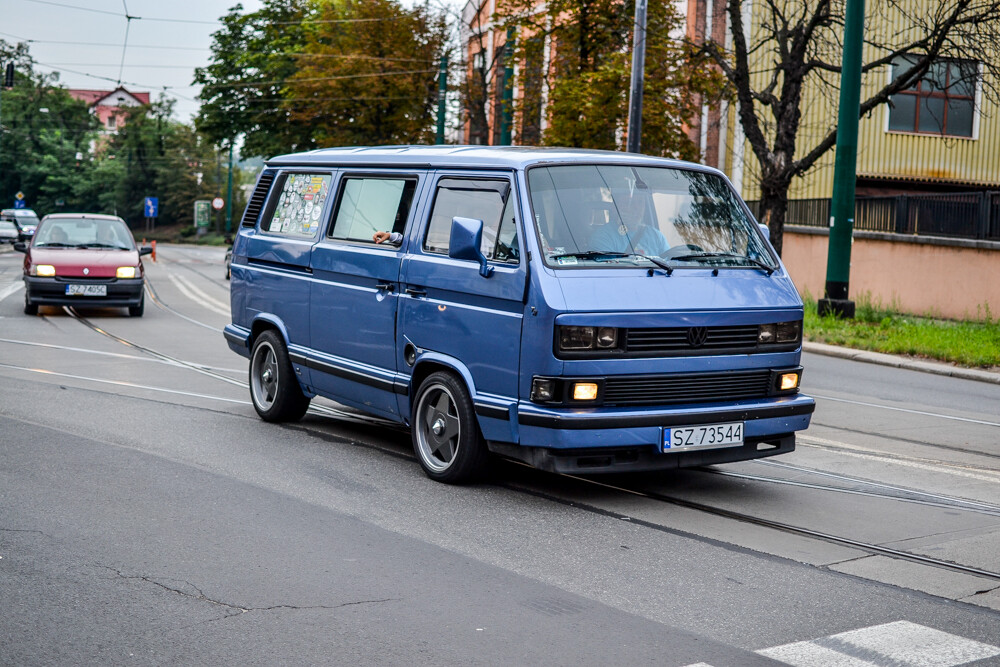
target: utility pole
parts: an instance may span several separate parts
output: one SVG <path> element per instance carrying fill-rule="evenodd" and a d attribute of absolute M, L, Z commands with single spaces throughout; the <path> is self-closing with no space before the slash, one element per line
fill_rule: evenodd
<path fill-rule="evenodd" d="M 437 121 L 436 138 L 435 145 L 444 145 L 446 95 L 447 91 L 447 56 L 442 56 L 440 60 Z"/>
<path fill-rule="evenodd" d="M 627 151 L 633 153 L 640 153 L 641 147 L 644 70 L 646 42 L 647 6 L 648 0 L 636 0 L 635 6 L 633 47 L 627 140 Z"/>
<path fill-rule="evenodd" d="M 234 140 L 230 140 L 229 145 L 229 154 L 228 159 L 229 163 L 228 176 L 228 184 L 227 188 L 226 207 L 225 232 L 226 236 L 230 235 L 232 228 L 232 202 L 233 180 L 233 146 Z"/>
<path fill-rule="evenodd" d="M 503 77 L 501 82 L 503 86 L 502 93 L 501 125 L 500 132 L 500 145 L 512 145 L 513 107 L 513 80 L 514 38 L 514 28 L 508 28 L 506 41 L 503 50 L 503 56 L 504 64 Z"/>
<path fill-rule="evenodd" d="M 865 6 L 864 0 L 846 0 L 845 26 L 834 178 L 828 248 L 828 259 L 824 298 L 818 301 L 818 312 L 821 316 L 830 313 L 842 318 L 854 318 L 856 304 L 848 299 L 851 249 L 855 207 L 856 169 Z"/>
<path fill-rule="evenodd" d="M 0 97 L 2 97 L 2 91 L 12 88 L 14 84 L 14 62 L 8 62 L 4 71 L 3 85 L 0 88 Z M 2 113 L 0 113 L 0 144 L 2 144 L 3 127 L 2 122 Z M 0 146 L 0 156 L 2 156 L 2 146 Z M 2 162 L 0 162 L 0 169 L 2 169 Z M 4 193 L 0 192 L 1 197 Z"/>

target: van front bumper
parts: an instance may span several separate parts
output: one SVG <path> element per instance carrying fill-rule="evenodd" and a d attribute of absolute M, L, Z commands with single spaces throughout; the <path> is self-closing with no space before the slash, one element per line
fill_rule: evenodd
<path fill-rule="evenodd" d="M 607 472 L 652 470 L 703 465 L 751 459 L 788 452 L 794 449 L 794 432 L 807 429 L 816 402 L 808 396 L 795 396 L 720 404 L 679 405 L 660 409 L 641 408 L 572 410 L 543 408 L 523 401 L 518 406 L 518 445 L 490 443 L 490 448 L 497 453 L 524 461 L 542 469 L 560 472 Z M 664 428 L 728 423 L 744 422 L 744 442 L 743 446 L 662 452 L 659 448 Z"/>

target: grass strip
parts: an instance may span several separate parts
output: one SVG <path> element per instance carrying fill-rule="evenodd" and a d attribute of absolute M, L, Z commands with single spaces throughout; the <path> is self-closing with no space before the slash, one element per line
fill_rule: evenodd
<path fill-rule="evenodd" d="M 818 317 L 816 301 L 806 294 L 805 305 L 804 335 L 806 340 L 857 349 L 904 355 L 953 363 L 967 367 L 984 368 L 1000 367 L 1000 321 L 994 320 L 988 308 L 974 321 L 954 321 L 928 317 L 921 317 L 900 313 L 897 308 L 873 301 L 867 294 L 856 299 L 856 315 L 853 320 L 839 319 L 832 315 Z"/>

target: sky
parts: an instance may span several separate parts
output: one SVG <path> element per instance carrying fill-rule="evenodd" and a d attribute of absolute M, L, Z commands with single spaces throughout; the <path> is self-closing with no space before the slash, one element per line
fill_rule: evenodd
<path fill-rule="evenodd" d="M 238 0 L 0 0 L 0 38 L 10 43 L 29 41 L 31 54 L 40 72 L 58 71 L 60 84 L 68 88 L 115 89 L 119 80 L 129 91 L 150 92 L 153 100 L 163 92 L 176 100 L 175 116 L 186 123 L 197 112 L 199 88 L 191 85 L 195 68 L 207 64 L 214 32 L 220 28 L 220 19 Z M 245 11 L 260 9 L 261 0 L 241 0 Z M 445 0 L 449 4 L 464 4 L 464 0 Z M 411 5 L 417 0 L 407 0 L 403 5 Z M 129 22 L 126 13 L 134 18 Z"/>
<path fill-rule="evenodd" d="M 220 28 L 219 20 L 237 0 L 38 0 L 0 0 L 0 38 L 12 43 L 30 40 L 30 52 L 40 72 L 59 72 L 59 83 L 65 87 L 114 90 L 120 77 L 125 89 L 150 92 L 155 100 L 163 91 L 176 100 L 175 114 L 179 120 L 188 121 L 198 110 L 196 98 L 199 89 L 191 85 L 195 68 L 206 64 L 210 55 L 211 34 Z M 251 11 L 260 7 L 260 0 L 242 0 L 244 8 Z M 137 18 L 126 20 L 126 6 L 128 14 Z M 123 50 L 128 27 L 127 46 Z"/>

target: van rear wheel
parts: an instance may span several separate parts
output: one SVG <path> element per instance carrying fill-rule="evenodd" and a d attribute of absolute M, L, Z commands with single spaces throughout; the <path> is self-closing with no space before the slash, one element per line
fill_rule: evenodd
<path fill-rule="evenodd" d="M 249 374 L 252 402 L 257 413 L 265 421 L 274 422 L 297 421 L 303 416 L 308 408 L 310 399 L 304 395 L 295 374 L 282 338 L 272 329 L 258 335 L 253 347 Z"/>
<path fill-rule="evenodd" d="M 437 481 L 454 484 L 466 483 L 477 478 L 485 471 L 488 460 L 488 452 L 478 426 L 472 402 L 463 382 L 450 372 L 435 372 L 426 378 L 420 386 L 415 398 L 412 423 L 412 438 L 414 450 L 420 463 L 428 477 Z"/>

